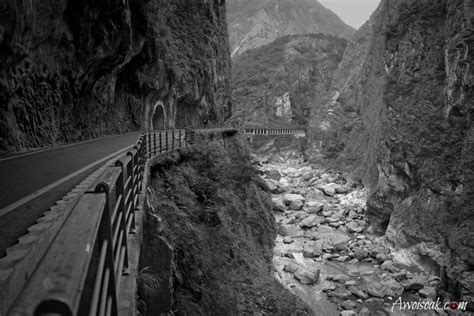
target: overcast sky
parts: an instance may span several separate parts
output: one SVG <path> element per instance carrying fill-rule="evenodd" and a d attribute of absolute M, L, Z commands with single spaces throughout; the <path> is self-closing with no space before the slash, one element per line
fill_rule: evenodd
<path fill-rule="evenodd" d="M 364 23 L 367 21 L 371 14 L 377 7 L 381 0 L 319 0 L 324 6 L 330 9 L 334 12 L 347 24 L 357 29 Z"/>

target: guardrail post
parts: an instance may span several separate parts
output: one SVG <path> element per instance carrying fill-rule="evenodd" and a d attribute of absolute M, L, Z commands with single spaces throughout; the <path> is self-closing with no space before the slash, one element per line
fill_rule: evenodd
<path fill-rule="evenodd" d="M 136 207 L 135 202 L 135 196 L 136 176 L 136 168 L 134 156 L 133 152 L 128 152 L 127 155 L 131 157 L 131 160 L 129 164 L 130 172 L 129 174 L 131 178 L 130 180 L 131 196 L 131 209 L 134 211 Z"/>
<path fill-rule="evenodd" d="M 174 129 L 170 132 L 172 132 L 172 147 L 171 149 L 173 150 L 175 146 L 175 131 Z"/>
<path fill-rule="evenodd" d="M 148 154 L 148 158 L 151 158 L 152 153 L 151 146 L 152 148 L 151 143 L 151 133 L 147 133 L 148 147 L 148 152 L 147 150 Z"/>
<path fill-rule="evenodd" d="M 157 153 L 156 150 L 156 132 L 153 133 L 154 147 L 153 145 L 154 151 L 154 152 L 155 157 Z"/>
<path fill-rule="evenodd" d="M 116 281 L 116 275 L 114 249 L 112 233 L 113 229 L 111 218 L 111 210 L 110 187 L 104 183 L 99 183 L 93 192 L 89 192 L 89 194 L 105 193 L 106 199 L 105 209 L 103 213 L 99 230 L 99 244 L 101 251 L 101 257 L 99 261 L 99 270 L 102 262 L 103 271 L 98 271 L 92 298 L 92 302 L 90 308 L 90 315 L 96 315 L 107 309 L 109 299 L 112 299 L 112 308 L 116 314 L 118 291 Z"/>
<path fill-rule="evenodd" d="M 161 155 L 162 152 L 162 134 L 163 134 L 161 130 L 159 133 L 159 151 Z"/>

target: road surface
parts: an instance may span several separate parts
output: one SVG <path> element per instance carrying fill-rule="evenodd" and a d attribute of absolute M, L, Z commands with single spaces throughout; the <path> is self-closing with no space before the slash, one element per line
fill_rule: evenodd
<path fill-rule="evenodd" d="M 40 216 L 91 173 L 101 166 L 92 164 L 135 143 L 139 137 L 140 133 L 131 133 L 117 136 L 103 138 L 76 144 L 0 159 L 0 258 L 4 255 L 5 248 L 15 244 L 18 237 L 25 233 L 27 228 L 32 225 Z M 29 198 L 40 190 L 84 168 L 83 172 L 67 179 L 59 185 L 30 200 Z M 20 200 L 27 200 L 29 201 L 13 209 L 9 206 Z"/>

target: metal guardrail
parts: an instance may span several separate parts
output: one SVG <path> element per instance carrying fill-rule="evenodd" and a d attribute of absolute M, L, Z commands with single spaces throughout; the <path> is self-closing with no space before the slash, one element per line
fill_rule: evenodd
<path fill-rule="evenodd" d="M 307 131 L 306 128 L 283 128 L 275 127 L 277 128 L 269 127 L 246 127 L 242 129 L 244 134 L 257 135 L 307 135 Z"/>
<path fill-rule="evenodd" d="M 209 132 L 235 133 L 239 130 L 226 128 L 195 130 L 188 128 L 181 130 L 156 131 L 142 134 L 133 148 L 110 164 L 99 177 L 79 199 L 40 262 L 11 308 L 8 315 L 63 315 L 67 316 L 78 315 L 118 315 L 118 298 L 122 277 L 129 272 L 129 260 L 128 236 L 135 233 L 135 213 L 139 208 L 139 196 L 144 192 L 143 182 L 147 160 L 166 152 L 195 144 L 196 140 L 196 133 Z M 266 129 L 272 133 L 293 134 L 306 130 L 294 129 Z M 246 129 L 246 133 L 251 133 L 253 129 Z M 258 134 L 258 129 L 252 132 Z"/>
<path fill-rule="evenodd" d="M 139 205 L 139 196 L 142 192 L 145 164 L 148 159 L 165 152 L 190 145 L 194 140 L 194 131 L 170 130 L 168 131 L 157 131 L 141 135 L 135 146 L 106 169 L 79 200 L 56 236 L 45 255 L 32 275 L 11 309 L 8 315 L 117 315 L 118 297 L 122 276 L 128 273 L 129 262 L 127 241 L 128 235 L 135 233 L 135 213 Z"/>

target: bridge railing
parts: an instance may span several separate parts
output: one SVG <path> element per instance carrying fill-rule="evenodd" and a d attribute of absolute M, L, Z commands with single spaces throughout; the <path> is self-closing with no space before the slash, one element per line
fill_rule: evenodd
<path fill-rule="evenodd" d="M 196 144 L 196 131 L 190 129 L 180 130 L 154 131 L 142 134 L 135 145 L 123 155 L 109 164 L 83 195 L 79 199 L 52 242 L 49 248 L 10 309 L 8 315 L 118 315 L 118 297 L 123 276 L 129 272 L 130 261 L 128 244 L 130 235 L 135 233 L 135 212 L 140 209 L 140 202 L 145 188 L 143 183 L 147 161 L 154 156 L 179 148 Z M 198 133 L 219 133 L 232 135 L 239 130 L 228 128 L 199 130 Z M 275 129 L 280 133 L 295 133 L 295 130 Z"/>
<path fill-rule="evenodd" d="M 183 130 L 171 130 L 167 131 L 155 131 L 143 134 L 133 148 L 109 165 L 94 183 L 78 201 L 39 264 L 10 310 L 10 315 L 117 315 L 118 298 L 122 277 L 129 272 L 129 259 L 128 236 L 135 233 L 135 213 L 139 208 L 139 197 L 144 191 L 143 183 L 146 161 L 155 155 L 190 145 L 191 135 Z"/>
<path fill-rule="evenodd" d="M 303 127 L 296 127 L 291 128 L 281 127 L 245 127 L 242 129 L 244 134 L 257 135 L 289 135 L 302 136 L 307 134 L 307 129 Z"/>

